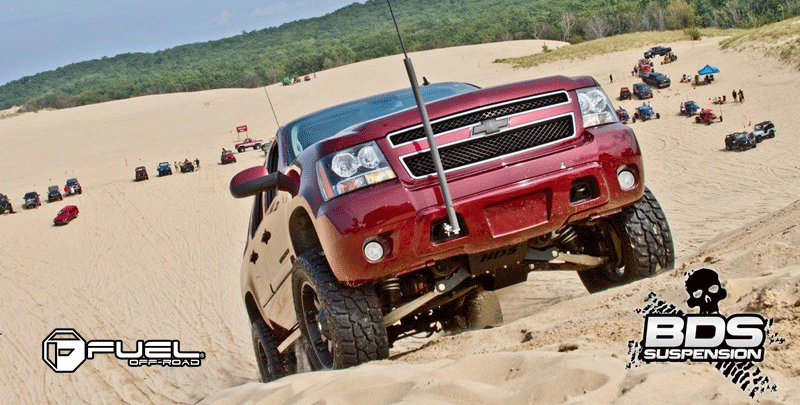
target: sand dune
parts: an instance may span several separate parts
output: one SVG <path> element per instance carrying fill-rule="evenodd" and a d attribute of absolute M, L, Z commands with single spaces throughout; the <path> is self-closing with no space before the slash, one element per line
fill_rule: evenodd
<path fill-rule="evenodd" d="M 21 212 L 0 219 L 0 404 L 33 403 L 231 403 L 296 404 L 467 403 L 749 403 L 741 391 L 710 366 L 699 364 L 646 365 L 626 371 L 627 341 L 641 338 L 642 318 L 634 312 L 651 290 L 675 304 L 684 303 L 683 272 L 707 265 L 721 273 L 729 292 L 721 312 L 757 311 L 777 320 L 773 329 L 789 342 L 769 350 L 762 368 L 778 386 L 778 392 L 762 395 L 761 403 L 800 403 L 800 327 L 800 230 L 800 169 L 795 150 L 800 138 L 796 125 L 800 112 L 786 97 L 800 92 L 800 73 L 757 54 L 720 51 L 715 39 L 670 44 L 680 58 L 675 64 L 656 67 L 673 78 L 672 87 L 656 91 L 652 104 L 662 119 L 633 124 L 645 156 L 647 184 L 664 207 L 675 237 L 679 269 L 655 278 L 595 295 L 587 294 L 574 273 L 531 274 L 529 281 L 500 292 L 507 323 L 499 328 L 432 339 L 412 352 L 349 370 L 300 374 L 269 384 L 258 384 L 247 318 L 239 294 L 239 268 L 251 202 L 230 198 L 226 184 L 237 171 L 264 162 L 261 152 L 238 153 L 236 165 L 219 166 L 219 151 L 236 140 L 235 127 L 246 123 L 252 136 L 270 138 L 277 128 L 264 89 L 230 90 L 151 96 L 65 110 L 28 113 L 0 120 L 0 188 Z M 521 41 L 412 53 L 416 71 L 434 81 L 465 81 L 484 86 L 555 74 L 595 76 L 611 96 L 635 82 L 629 71 L 644 49 L 619 52 L 582 61 L 564 61 L 523 70 L 492 63 L 493 59 L 541 52 L 541 41 Z M 42 340 L 55 328 L 74 328 L 87 339 L 180 339 L 182 348 L 207 353 L 200 368 L 131 367 L 107 354 L 86 362 L 73 374 L 55 374 L 42 362 Z M 401 56 L 393 56 L 320 72 L 308 83 L 266 88 L 281 122 L 334 103 L 407 86 Z M 710 98 L 743 88 L 747 102 L 722 105 L 723 122 L 705 126 L 678 115 L 679 102 L 692 98 L 707 108 Z M 775 121 L 779 135 L 744 153 L 724 152 L 723 136 L 766 118 Z M 23 193 L 34 190 L 44 194 L 49 184 L 63 185 L 67 177 L 79 177 L 86 192 L 30 211 L 21 211 Z M 696 71 L 708 62 L 722 69 L 716 84 L 696 87 L 677 82 L 681 74 Z M 157 162 L 200 158 L 199 172 L 155 178 Z M 67 202 L 79 205 L 81 216 L 66 227 L 52 228 L 52 217 Z M 145 164 L 152 178 L 147 182 L 133 183 L 133 168 Z M 632 111 L 638 101 L 614 101 Z"/>

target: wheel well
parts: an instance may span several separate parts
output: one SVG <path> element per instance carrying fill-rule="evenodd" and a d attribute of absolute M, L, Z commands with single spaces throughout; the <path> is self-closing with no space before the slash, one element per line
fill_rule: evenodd
<path fill-rule="evenodd" d="M 251 323 L 262 318 L 259 311 L 258 307 L 251 293 L 247 293 L 245 297 L 245 304 L 248 315 Z"/>
<path fill-rule="evenodd" d="M 289 224 L 289 228 L 291 239 L 295 254 L 298 256 L 305 252 L 313 249 L 317 249 L 321 250 L 321 244 L 315 230 L 313 222 L 307 212 L 303 208 L 298 208 L 291 215 Z"/>

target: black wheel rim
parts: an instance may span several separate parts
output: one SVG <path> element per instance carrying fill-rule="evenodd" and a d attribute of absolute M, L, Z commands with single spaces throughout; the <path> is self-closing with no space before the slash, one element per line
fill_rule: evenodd
<path fill-rule="evenodd" d="M 333 369 L 333 342 L 324 335 L 321 323 L 321 306 L 316 292 L 312 285 L 307 282 L 303 282 L 300 289 L 300 295 L 301 299 L 303 322 L 308 335 L 309 344 L 311 353 L 322 368 L 329 369 Z"/>

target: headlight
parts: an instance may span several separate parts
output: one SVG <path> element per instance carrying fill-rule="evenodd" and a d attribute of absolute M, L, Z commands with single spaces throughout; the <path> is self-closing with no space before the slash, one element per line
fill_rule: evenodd
<path fill-rule="evenodd" d="M 609 99 L 603 90 L 599 87 L 582 88 L 576 91 L 580 105 L 583 121 L 584 128 L 610 123 L 618 122 L 618 118 Z"/>
<path fill-rule="evenodd" d="M 324 157 L 317 162 L 317 171 L 320 189 L 326 201 L 337 196 L 368 186 L 396 178 L 395 174 L 375 142 L 367 143 L 343 150 Z"/>

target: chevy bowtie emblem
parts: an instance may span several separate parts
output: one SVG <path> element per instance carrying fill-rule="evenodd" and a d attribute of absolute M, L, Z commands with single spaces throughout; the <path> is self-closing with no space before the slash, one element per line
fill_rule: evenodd
<path fill-rule="evenodd" d="M 482 121 L 480 125 L 473 127 L 472 134 L 473 136 L 481 134 L 489 135 L 500 131 L 500 129 L 508 127 L 508 118 L 497 119 L 492 118 Z"/>

